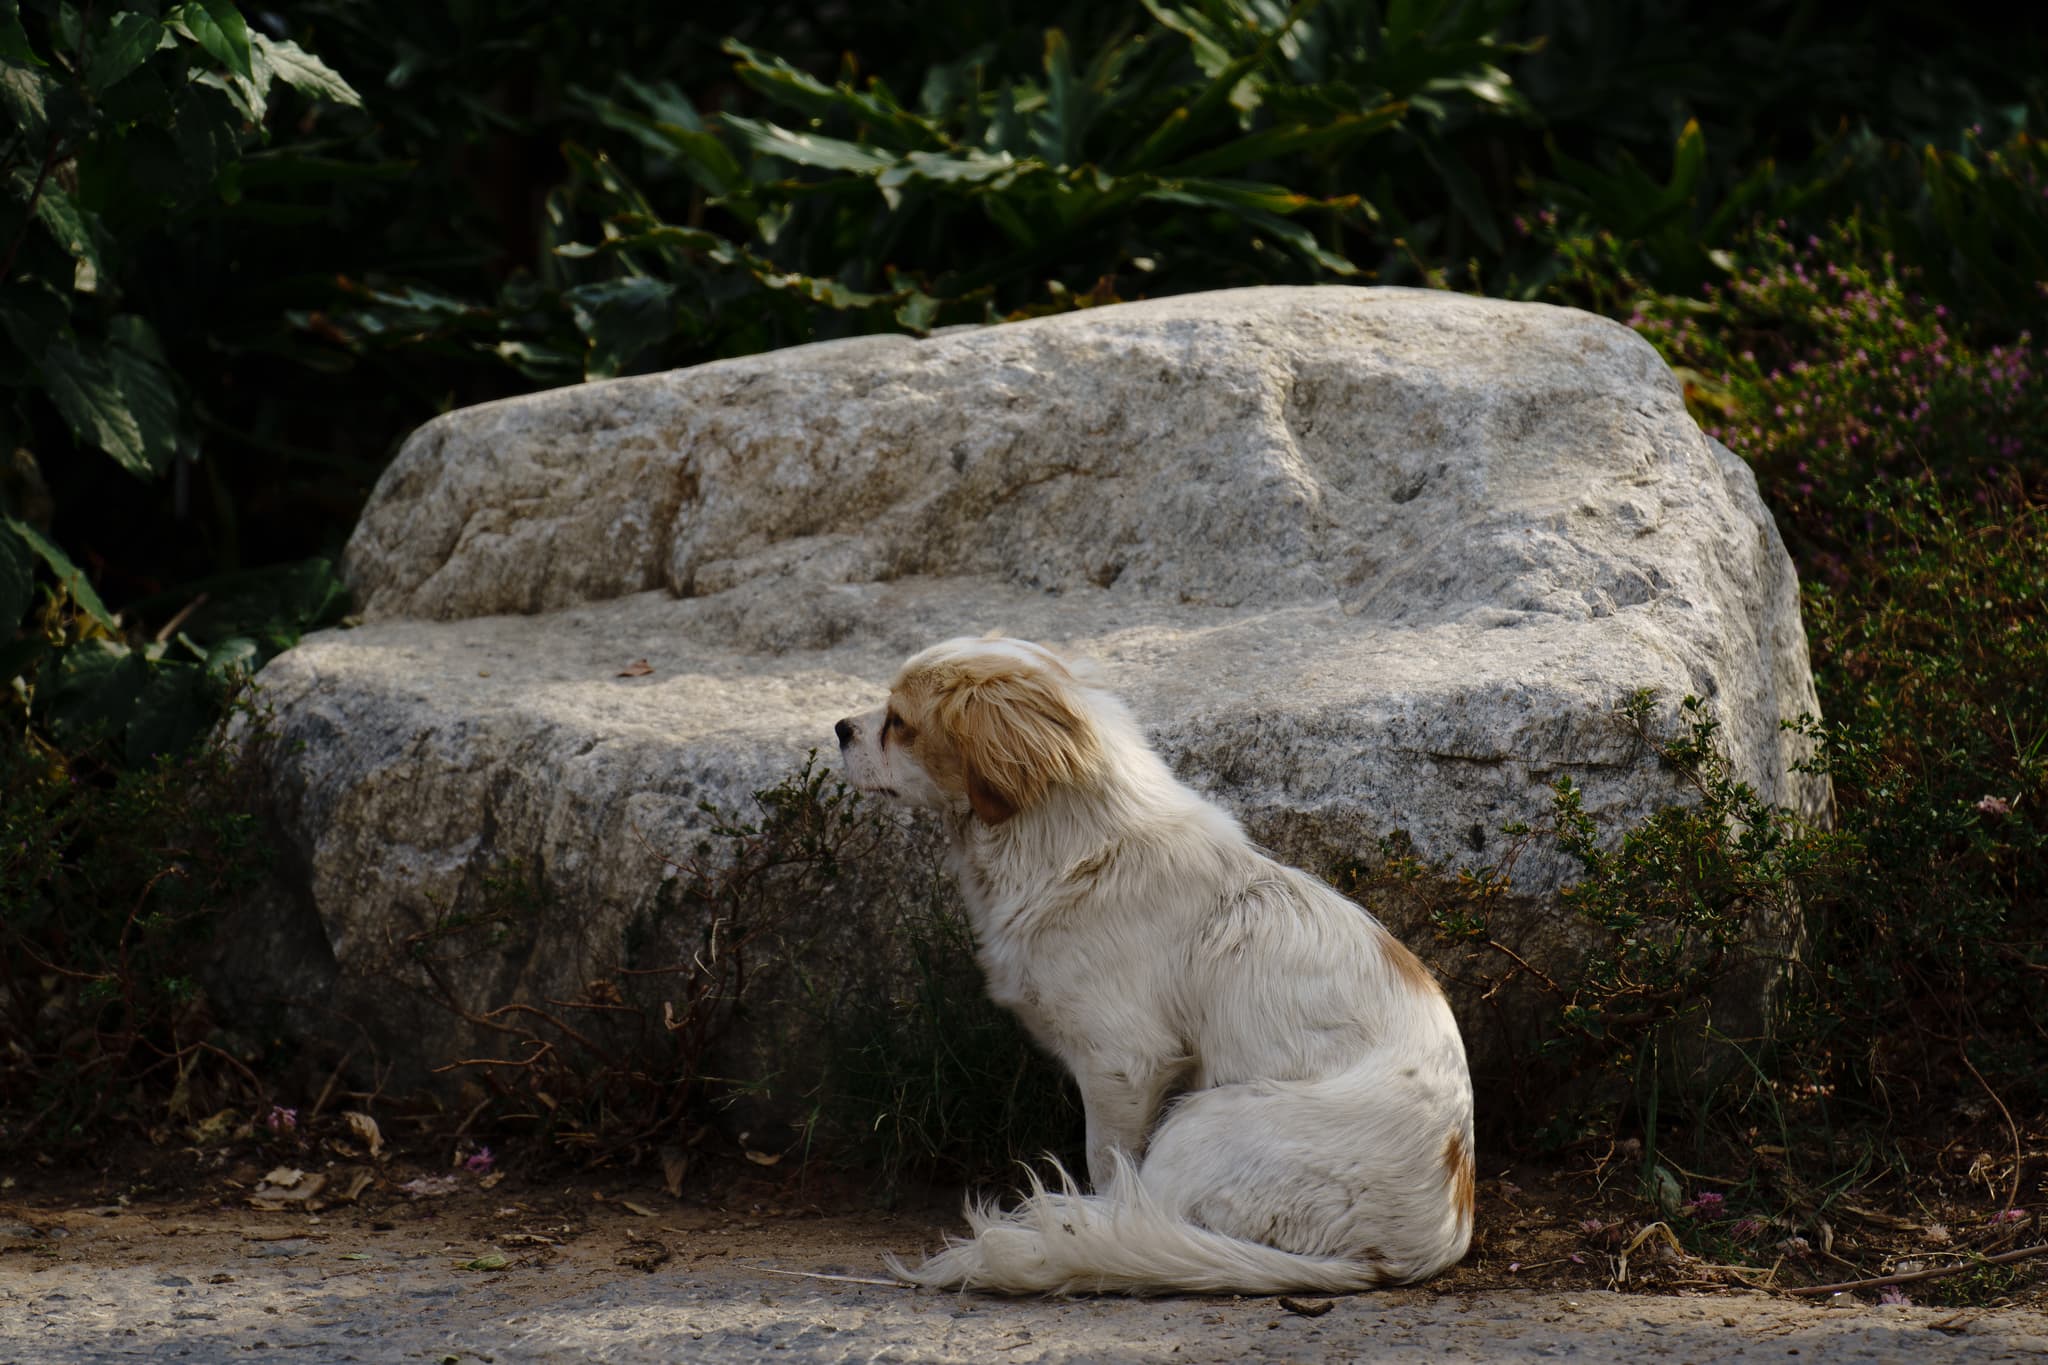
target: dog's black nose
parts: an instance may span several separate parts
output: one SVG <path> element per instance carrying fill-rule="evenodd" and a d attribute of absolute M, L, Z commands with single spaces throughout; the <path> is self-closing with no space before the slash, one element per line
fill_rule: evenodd
<path fill-rule="evenodd" d="M 855 733 L 854 727 L 850 720 L 842 719 L 835 725 L 835 733 L 842 748 L 851 743 Z"/>

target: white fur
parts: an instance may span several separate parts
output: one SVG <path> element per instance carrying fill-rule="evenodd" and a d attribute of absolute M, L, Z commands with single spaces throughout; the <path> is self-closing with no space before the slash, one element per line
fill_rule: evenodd
<path fill-rule="evenodd" d="M 1046 650 L 1020 641 L 959 639 L 933 647 L 907 662 L 898 683 L 959 665 L 1031 675 L 1070 705 L 1094 760 L 1083 780 L 1058 782 L 993 824 L 921 766 L 908 744 L 881 742 L 889 706 L 842 723 L 842 751 L 855 786 L 943 814 L 990 992 L 1071 1070 L 1084 1101 L 1091 1196 L 1078 1193 L 1064 1171 L 1007 1212 L 969 1208 L 971 1235 L 916 1268 L 890 1267 L 914 1283 L 1014 1292 L 1219 1292 L 1336 1291 L 1423 1279 L 1460 1259 L 1471 1237 L 1472 1097 L 1462 1041 L 1447 1003 L 1420 967 L 1374 918 L 1320 881 L 1263 856 L 1231 816 L 1174 779 L 1117 698 Z"/>

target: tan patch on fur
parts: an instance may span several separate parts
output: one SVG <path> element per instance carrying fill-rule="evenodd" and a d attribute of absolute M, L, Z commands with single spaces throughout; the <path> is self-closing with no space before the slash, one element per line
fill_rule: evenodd
<path fill-rule="evenodd" d="M 1440 988 L 1432 972 L 1412 951 L 1389 932 L 1385 936 L 1383 945 L 1394 974 L 1421 994 L 1440 994 Z"/>
<path fill-rule="evenodd" d="M 1040 800 L 1052 786 L 1089 781 L 1102 762 L 1098 739 L 1068 690 L 1066 670 L 1051 658 L 1039 669 L 1000 654 L 947 660 L 898 677 L 892 698 L 913 736 L 912 753 L 942 789 L 967 796 L 978 817 L 997 824 Z"/>
<path fill-rule="evenodd" d="M 1455 1208 L 1461 1220 L 1469 1224 L 1474 1217 L 1476 1206 L 1476 1186 L 1474 1157 L 1468 1149 L 1461 1131 L 1453 1130 L 1448 1136 L 1443 1156 L 1443 1161 Z"/>

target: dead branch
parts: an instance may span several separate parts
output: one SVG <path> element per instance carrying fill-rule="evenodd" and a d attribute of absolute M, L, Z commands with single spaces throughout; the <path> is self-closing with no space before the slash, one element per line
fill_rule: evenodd
<path fill-rule="evenodd" d="M 1945 1276 L 1984 1266 L 2008 1263 L 2048 1253 L 2048 1244 L 2041 1244 L 2004 1253 L 1964 1261 L 1947 1266 L 1831 1284 L 1791 1288 L 1782 1292 L 1796 1296 L 1814 1296 L 1908 1283 Z"/>

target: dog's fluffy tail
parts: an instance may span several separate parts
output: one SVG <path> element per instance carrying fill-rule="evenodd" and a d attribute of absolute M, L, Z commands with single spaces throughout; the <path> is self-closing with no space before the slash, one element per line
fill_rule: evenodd
<path fill-rule="evenodd" d="M 947 1248 L 913 1268 L 890 1256 L 885 1259 L 892 1274 L 917 1285 L 1019 1294 L 1108 1293 L 1274 1293 L 1290 1291 L 1341 1292 L 1375 1287 L 1398 1278 L 1386 1266 L 1362 1260 L 1298 1254 L 1201 1228 L 1167 1211 L 1143 1185 L 1128 1158 L 1117 1152 L 1114 1174 L 1102 1192 L 1084 1196 L 1064 1169 L 1053 1162 L 1060 1188 L 1051 1189 L 1033 1172 L 1030 1193 L 1012 1209 L 970 1204 L 966 1212 L 972 1235 L 966 1240 L 949 1239 Z"/>

